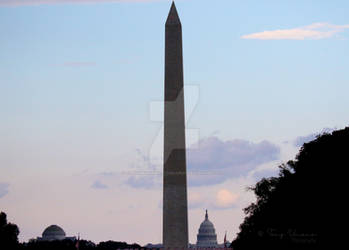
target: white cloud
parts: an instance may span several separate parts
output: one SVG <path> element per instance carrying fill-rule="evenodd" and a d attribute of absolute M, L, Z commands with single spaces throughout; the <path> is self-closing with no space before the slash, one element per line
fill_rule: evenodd
<path fill-rule="evenodd" d="M 329 38 L 334 36 L 334 35 L 344 31 L 349 28 L 349 24 L 345 25 L 335 25 L 328 23 L 314 23 L 307 26 L 299 27 L 291 29 L 269 30 L 261 32 L 249 34 L 241 36 L 241 38 L 246 39 L 270 40 L 300 40 L 311 39 L 315 40 Z"/>
<path fill-rule="evenodd" d="M 146 2 L 161 1 L 159 0 L 0 0 L 0 6 L 20 6 L 41 5 L 62 4 L 73 4 L 96 3 L 100 3 L 125 2 Z"/>

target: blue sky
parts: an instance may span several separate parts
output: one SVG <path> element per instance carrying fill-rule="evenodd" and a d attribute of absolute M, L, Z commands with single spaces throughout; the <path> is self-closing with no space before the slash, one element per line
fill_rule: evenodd
<path fill-rule="evenodd" d="M 21 241 L 38 236 L 48 224 L 60 224 L 71 235 L 81 232 L 87 238 L 97 241 L 109 239 L 155 243 L 161 241 L 161 184 L 159 176 L 131 177 L 119 171 L 161 170 L 161 121 L 152 118 L 153 112 L 161 117 L 162 110 L 153 108 L 163 99 L 164 25 L 171 1 L 148 1 L 0 0 L 0 114 L 1 118 L 0 129 L 0 205 L 21 228 Z M 279 163 L 293 158 L 298 149 L 300 136 L 307 138 L 328 128 L 341 128 L 347 125 L 349 100 L 346 95 L 349 90 L 347 70 L 349 54 L 348 1 L 285 1 L 177 0 L 176 4 L 183 25 L 184 67 L 186 87 L 187 127 L 194 133 L 187 146 L 199 142 L 195 157 L 188 162 L 199 169 L 197 160 L 206 157 L 205 152 L 211 156 L 203 166 L 203 171 L 214 170 L 218 152 L 230 152 L 242 165 L 228 160 L 229 155 L 224 155 L 224 170 L 231 174 L 232 178 L 205 177 L 190 189 L 190 239 L 193 243 L 206 206 L 212 209 L 212 218 L 220 238 L 227 229 L 232 239 L 243 219 L 242 208 L 253 200 L 253 195 L 243 192 L 246 186 L 256 182 L 254 176 L 271 173 Z M 156 235 L 141 231 L 134 233 L 133 220 L 153 226 Z M 94 215 L 84 222 L 84 213 Z M 240 152 L 252 154 L 249 159 Z M 59 199 L 52 200 L 52 191 Z M 91 199 L 94 205 L 90 206 L 86 199 Z M 232 168 L 241 170 L 238 175 Z M 119 233 L 121 225 L 125 230 Z"/>

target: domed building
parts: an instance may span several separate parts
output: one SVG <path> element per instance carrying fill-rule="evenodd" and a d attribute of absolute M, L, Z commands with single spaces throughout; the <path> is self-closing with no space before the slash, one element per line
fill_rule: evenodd
<path fill-rule="evenodd" d="M 71 240 L 75 240 L 77 238 L 75 237 L 66 237 L 66 234 L 62 228 L 56 225 L 51 225 L 44 230 L 42 234 L 42 237 L 38 237 L 37 240 L 40 241 L 46 241 L 63 240 L 67 239 Z"/>
<path fill-rule="evenodd" d="M 217 235 L 216 235 L 214 226 L 212 222 L 208 220 L 208 214 L 206 209 L 205 219 L 201 224 L 197 235 L 197 239 L 196 248 L 214 248 L 218 247 L 217 242 Z"/>

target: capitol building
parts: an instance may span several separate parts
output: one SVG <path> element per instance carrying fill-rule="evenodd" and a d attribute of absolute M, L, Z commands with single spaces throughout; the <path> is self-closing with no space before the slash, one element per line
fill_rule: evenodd
<path fill-rule="evenodd" d="M 217 237 L 213 223 L 208 219 L 208 213 L 206 209 L 205 219 L 201 224 L 197 235 L 197 239 L 196 248 L 216 248 L 218 247 L 217 242 Z"/>
<path fill-rule="evenodd" d="M 214 225 L 208 218 L 208 212 L 206 209 L 205 217 L 204 221 L 201 223 L 199 229 L 198 228 L 197 240 L 196 244 L 189 244 L 189 248 L 192 249 L 209 249 L 207 248 L 215 249 L 222 248 L 229 249 L 230 243 L 229 241 L 226 241 L 226 246 L 224 246 L 224 243 L 220 244 L 217 243 L 217 235 L 215 231 Z M 152 244 L 150 243 L 144 246 L 144 247 L 152 249 L 163 249 L 163 244 Z"/>
<path fill-rule="evenodd" d="M 224 248 L 229 247 L 230 243 L 229 241 L 226 242 L 226 246 L 224 246 L 224 243 L 220 244 L 217 243 L 217 235 L 213 224 L 208 218 L 208 212 L 206 209 L 205 217 L 204 221 L 201 223 L 198 231 L 196 244 L 190 244 L 190 248 L 199 249 L 216 248 L 214 249 L 220 248 Z"/>

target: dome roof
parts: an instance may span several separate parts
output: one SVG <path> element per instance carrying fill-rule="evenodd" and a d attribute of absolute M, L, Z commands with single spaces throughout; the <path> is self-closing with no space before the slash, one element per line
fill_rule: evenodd
<path fill-rule="evenodd" d="M 200 224 L 200 228 L 207 227 L 214 228 L 214 226 L 212 222 L 210 220 L 206 219 Z"/>
<path fill-rule="evenodd" d="M 66 235 L 63 229 L 60 227 L 56 225 L 52 225 L 48 227 L 47 227 L 42 234 L 42 236 L 44 239 L 55 240 L 55 239 L 59 240 L 64 239 Z"/>
<path fill-rule="evenodd" d="M 208 214 L 206 209 L 206 211 L 205 220 L 201 223 L 197 237 L 197 247 L 216 247 L 217 245 L 217 235 L 216 235 L 214 226 L 212 222 L 208 220 Z"/>

